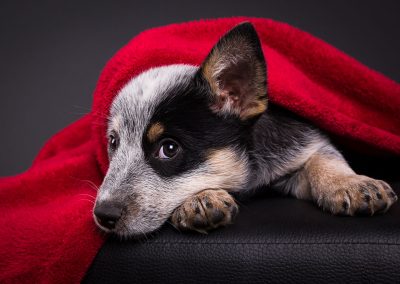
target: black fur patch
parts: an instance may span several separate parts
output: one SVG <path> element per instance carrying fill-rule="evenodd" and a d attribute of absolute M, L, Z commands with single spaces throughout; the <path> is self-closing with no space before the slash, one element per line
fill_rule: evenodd
<path fill-rule="evenodd" d="M 148 162 L 153 169 L 161 175 L 165 177 L 175 176 L 197 167 L 207 159 L 207 153 L 214 149 L 220 149 L 229 146 L 235 146 L 241 148 L 245 147 L 250 133 L 246 127 L 249 122 L 245 122 L 241 121 L 234 115 L 222 118 L 211 111 L 210 106 L 210 88 L 198 72 L 189 84 L 183 83 L 168 91 L 164 99 L 157 108 L 149 124 L 150 125 L 156 121 L 161 123 L 164 127 L 164 132 L 155 143 L 150 143 L 147 139 L 143 138 L 143 148 Z M 161 160 L 154 157 L 160 146 L 160 141 L 165 138 L 171 138 L 179 143 L 181 150 L 174 158 L 167 160 Z"/>

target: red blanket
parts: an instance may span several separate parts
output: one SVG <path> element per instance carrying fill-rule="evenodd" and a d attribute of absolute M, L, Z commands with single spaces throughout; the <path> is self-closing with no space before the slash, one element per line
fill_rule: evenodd
<path fill-rule="evenodd" d="M 96 188 L 101 182 L 107 167 L 105 124 L 110 104 L 117 92 L 130 78 L 151 67 L 177 63 L 200 64 L 221 35 L 238 23 L 248 20 L 254 24 L 261 40 L 268 67 L 269 96 L 271 101 L 288 109 L 308 119 L 337 137 L 344 143 L 352 144 L 371 153 L 400 155 L 400 85 L 363 65 L 322 41 L 289 25 L 265 19 L 243 18 L 230 18 L 171 25 L 146 31 L 136 37 L 118 52 L 108 63 L 101 74 L 94 96 L 92 112 L 55 135 L 43 148 L 29 170 L 17 176 L 0 179 L 0 282 L 59 283 L 79 282 L 104 240 L 92 221 L 92 209 Z"/>

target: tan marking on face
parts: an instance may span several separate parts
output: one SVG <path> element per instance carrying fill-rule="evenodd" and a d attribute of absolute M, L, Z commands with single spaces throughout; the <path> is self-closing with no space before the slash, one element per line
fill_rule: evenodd
<path fill-rule="evenodd" d="M 164 131 L 165 130 L 163 125 L 159 122 L 155 122 L 157 123 L 152 124 L 149 129 L 147 133 L 147 136 L 148 140 L 152 143 L 156 141 L 162 134 Z"/>
<path fill-rule="evenodd" d="M 229 191 L 234 191 L 240 189 L 246 181 L 248 173 L 247 159 L 243 155 L 243 157 L 238 153 L 234 150 L 230 148 L 223 149 L 213 150 L 208 154 L 207 161 L 208 167 L 212 173 L 208 176 L 209 182 L 205 182 L 205 184 L 213 185 L 215 184 L 217 188 L 222 189 Z"/>

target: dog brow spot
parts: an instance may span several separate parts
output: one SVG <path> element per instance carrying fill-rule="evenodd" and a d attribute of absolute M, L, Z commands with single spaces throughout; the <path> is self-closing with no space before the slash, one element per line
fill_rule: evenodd
<path fill-rule="evenodd" d="M 147 137 L 150 142 L 152 143 L 156 141 L 161 135 L 164 131 L 164 126 L 159 122 L 155 122 L 157 123 L 152 124 L 149 129 L 147 133 Z"/>

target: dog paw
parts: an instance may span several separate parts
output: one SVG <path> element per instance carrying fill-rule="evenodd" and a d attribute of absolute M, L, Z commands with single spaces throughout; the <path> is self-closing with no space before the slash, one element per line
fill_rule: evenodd
<path fill-rule="evenodd" d="M 317 201 L 319 205 L 335 214 L 344 215 L 371 215 L 386 212 L 391 206 L 398 199 L 396 194 L 386 182 L 359 175 L 353 175 L 337 179 L 328 192 L 325 190 L 323 194 L 319 197 Z"/>
<path fill-rule="evenodd" d="M 226 190 L 204 190 L 187 200 L 173 212 L 171 219 L 172 223 L 176 228 L 184 230 L 193 230 L 204 233 L 212 229 L 232 223 L 233 220 L 238 212 L 238 207 L 232 196 Z"/>

